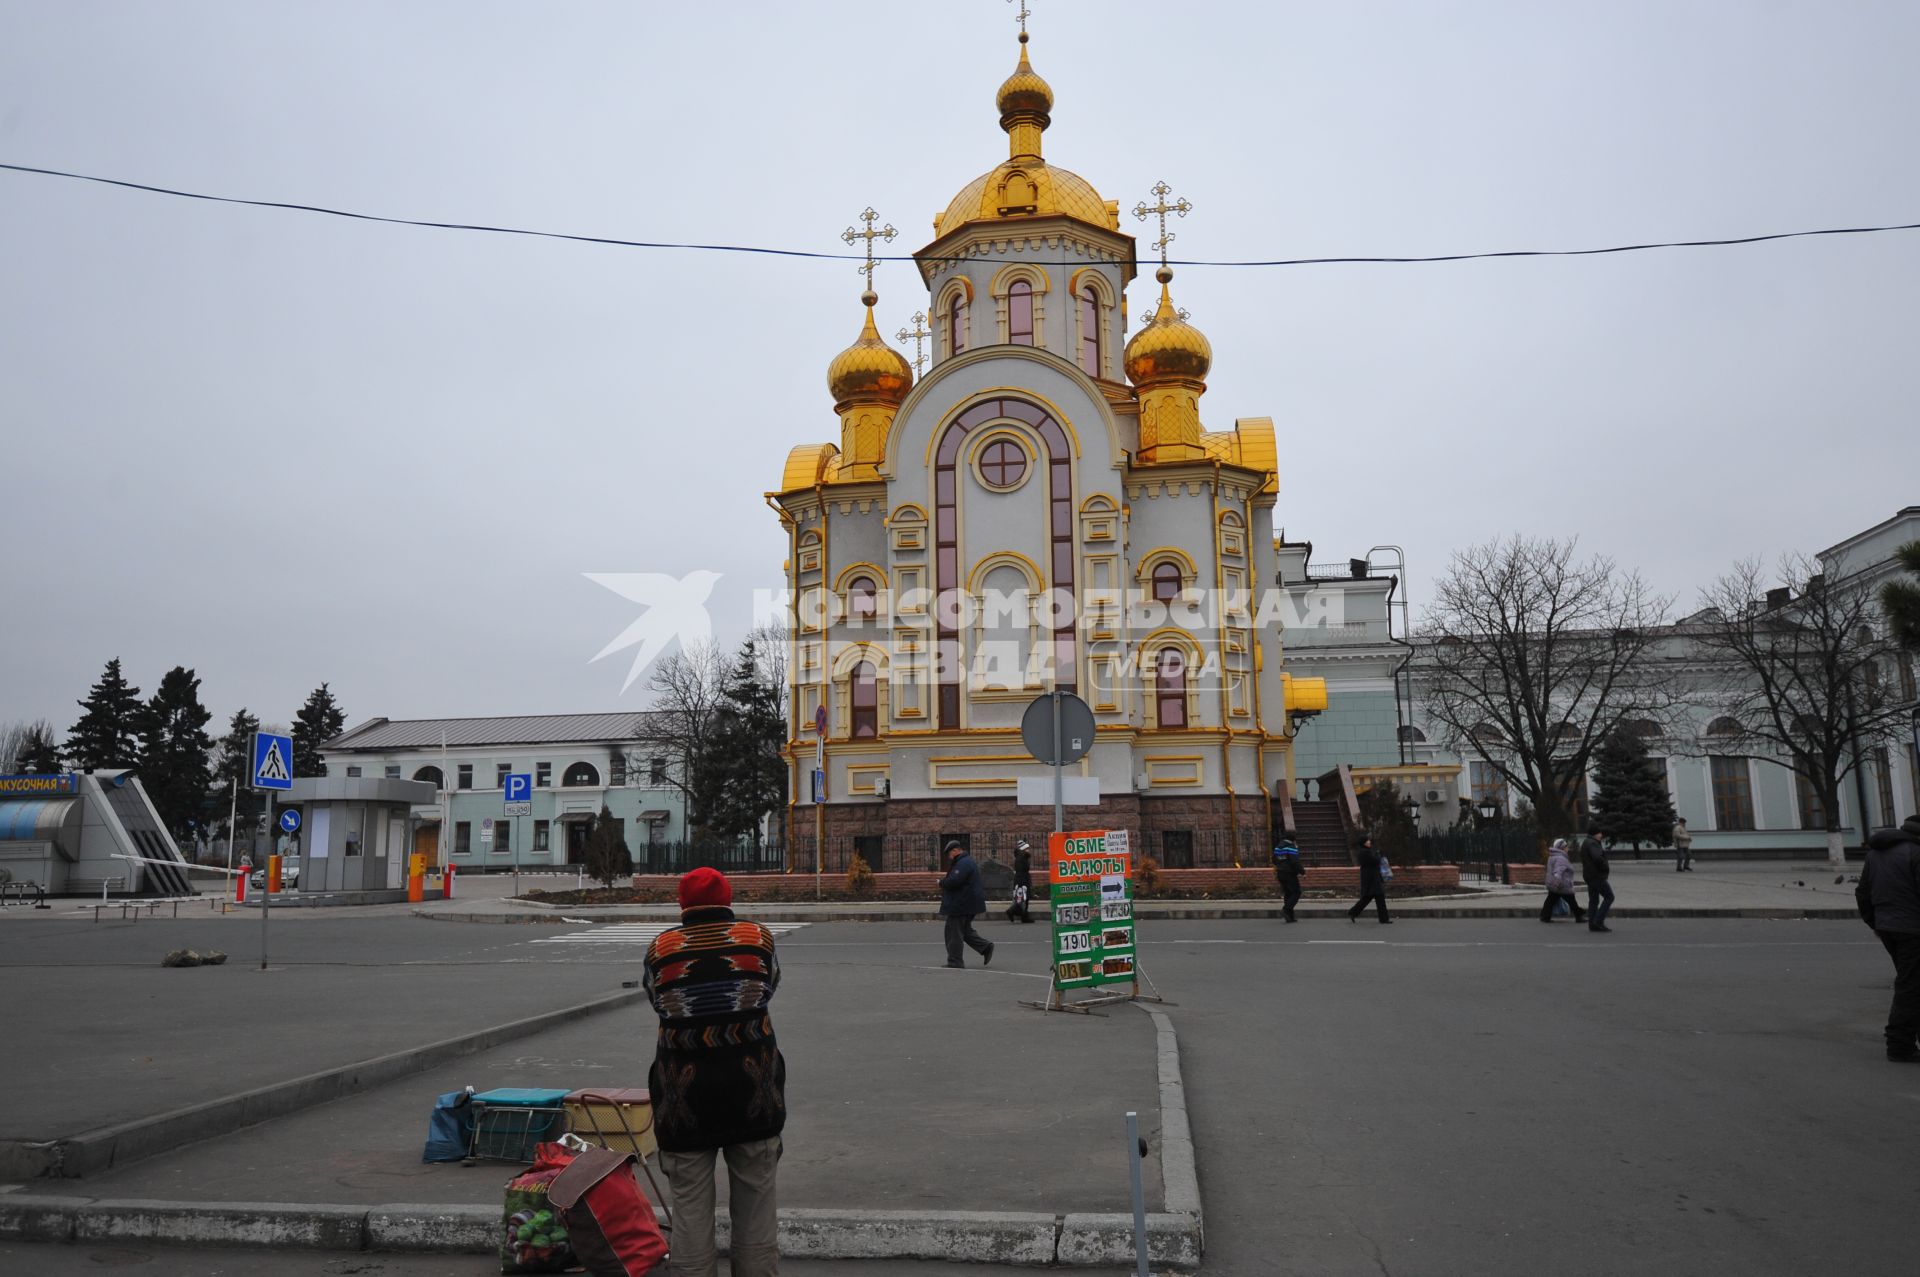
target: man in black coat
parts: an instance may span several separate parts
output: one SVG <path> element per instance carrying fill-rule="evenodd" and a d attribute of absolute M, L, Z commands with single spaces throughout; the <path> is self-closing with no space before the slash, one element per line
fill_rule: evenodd
<path fill-rule="evenodd" d="M 1909 817 L 1900 828 L 1876 831 L 1868 839 L 1868 850 L 1855 895 L 1861 918 L 1873 929 L 1894 962 L 1895 974 L 1894 992 L 1884 1036 L 1889 1061 L 1920 1063 L 1920 815 Z"/>
<path fill-rule="evenodd" d="M 945 920 L 946 967 L 963 968 L 962 942 L 982 955 L 984 966 L 991 963 L 994 945 L 974 931 L 973 920 L 986 911 L 985 889 L 978 867 L 961 843 L 952 842 L 944 849 L 949 869 L 939 884 L 941 895 L 939 912 Z"/>
<path fill-rule="evenodd" d="M 1610 865 L 1604 841 L 1606 834 L 1596 823 L 1582 841 L 1580 850 L 1583 872 L 1588 892 L 1588 926 L 1590 931 L 1607 932 L 1611 930 L 1605 923 L 1614 902 L 1615 894 L 1609 883 Z"/>
<path fill-rule="evenodd" d="M 1302 892 L 1302 862 L 1300 852 L 1292 835 L 1282 835 L 1273 852 L 1273 863 L 1277 881 L 1283 893 L 1283 921 L 1290 924 L 1296 922 L 1295 909 Z"/>

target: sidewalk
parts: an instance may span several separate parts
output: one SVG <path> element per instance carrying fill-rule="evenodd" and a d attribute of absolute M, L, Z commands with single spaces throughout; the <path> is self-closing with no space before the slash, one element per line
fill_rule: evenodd
<path fill-rule="evenodd" d="M 1840 872 L 1820 861 L 1706 862 L 1691 873 L 1676 873 L 1670 862 L 1614 859 L 1612 879 L 1617 898 L 1614 915 L 1624 918 L 1698 917 L 1843 919 L 1857 917 L 1852 893 L 1858 865 Z M 552 906 L 499 894 L 427 902 L 410 907 L 417 917 L 442 921 L 569 926 L 615 922 L 678 920 L 678 909 L 668 903 L 601 906 Z M 1459 894 L 1391 899 L 1393 911 L 1439 918 L 1523 917 L 1536 914 L 1544 895 L 1542 887 L 1469 881 Z M 935 901 L 837 901 L 744 905 L 741 912 L 764 921 L 935 921 Z M 1135 906 L 1140 917 L 1166 919 L 1279 918 L 1282 906 L 1277 895 L 1269 899 L 1174 900 L 1140 899 Z M 1336 918 L 1352 904 L 1351 898 L 1308 898 L 1296 910 L 1303 917 Z M 1046 902 L 1035 902 L 1035 914 L 1045 917 Z"/>

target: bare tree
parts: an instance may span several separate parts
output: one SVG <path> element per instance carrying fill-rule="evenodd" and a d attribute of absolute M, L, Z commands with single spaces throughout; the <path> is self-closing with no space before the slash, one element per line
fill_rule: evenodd
<path fill-rule="evenodd" d="M 722 700 L 729 661 L 717 644 L 709 641 L 673 653 L 655 662 L 646 676 L 651 708 L 655 711 L 644 720 L 635 743 L 667 759 L 666 781 L 681 793 L 690 809 L 698 755 L 712 728 L 714 716 Z"/>
<path fill-rule="evenodd" d="M 1533 808 L 1544 832 L 1561 833 L 1572 828 L 1576 786 L 1599 743 L 1630 721 L 1668 722 L 1676 702 L 1673 675 L 1654 654 L 1672 600 L 1654 595 L 1637 573 L 1622 573 L 1604 556 L 1575 562 L 1576 541 L 1515 537 L 1456 552 L 1416 636 L 1424 712 L 1458 754 L 1489 763 Z"/>
<path fill-rule="evenodd" d="M 49 720 L 43 718 L 35 720 L 17 720 L 0 724 L 0 774 L 39 771 L 54 771 L 58 769 L 58 753 L 55 730 Z"/>
<path fill-rule="evenodd" d="M 1828 582 L 1817 562 L 1802 554 L 1783 557 L 1778 574 L 1784 585 L 1769 591 L 1758 561 L 1744 561 L 1704 592 L 1697 641 L 1720 659 L 1724 669 L 1719 686 L 1727 715 L 1739 724 L 1740 738 L 1767 747 L 1808 782 L 1825 812 L 1829 861 L 1845 863 L 1840 791 L 1843 779 L 1860 767 L 1866 747 L 1889 739 L 1906 712 L 1891 675 L 1899 648 L 1876 607 L 1874 588 L 1860 579 Z"/>

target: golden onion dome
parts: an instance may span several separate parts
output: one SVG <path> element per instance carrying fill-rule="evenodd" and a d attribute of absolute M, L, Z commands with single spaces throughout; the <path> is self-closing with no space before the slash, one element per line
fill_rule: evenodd
<path fill-rule="evenodd" d="M 1118 208 L 1102 198 L 1092 185 L 1074 172 L 1047 163 L 1042 157 L 1042 134 L 1049 124 L 1054 97 L 1050 85 L 1032 69 L 1023 32 L 1019 63 L 995 95 L 1002 128 L 1009 134 L 1009 158 L 963 188 L 934 223 L 937 237 L 970 223 L 1021 217 L 1066 216 L 1103 230 L 1119 231 Z"/>
<path fill-rule="evenodd" d="M 837 405 L 857 401 L 879 402 L 898 406 L 912 387 L 913 375 L 908 360 L 881 340 L 874 321 L 876 294 L 869 290 L 860 297 L 866 309 L 864 327 L 854 343 L 838 354 L 830 363 L 827 376 L 829 389 Z"/>
<path fill-rule="evenodd" d="M 1000 87 L 996 96 L 996 102 L 1002 117 L 1002 127 L 1011 133 L 1021 115 L 1037 115 L 1039 125 L 1043 130 L 1050 121 L 1048 116 L 1054 101 L 1052 90 L 1045 80 L 1034 71 L 1029 60 L 1027 48 L 1028 36 L 1024 31 L 1020 35 L 1020 56 L 1016 69 Z"/>
<path fill-rule="evenodd" d="M 1210 369 L 1212 355 L 1210 343 L 1204 334 L 1181 318 L 1172 305 L 1168 288 L 1173 272 L 1164 265 L 1155 273 L 1162 289 L 1158 308 L 1152 319 L 1128 341 L 1124 355 L 1124 368 L 1129 379 L 1136 387 L 1169 380 L 1204 381 Z"/>

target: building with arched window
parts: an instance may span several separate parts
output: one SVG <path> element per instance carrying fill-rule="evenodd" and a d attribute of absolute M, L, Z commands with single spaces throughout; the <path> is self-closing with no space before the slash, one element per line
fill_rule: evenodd
<path fill-rule="evenodd" d="M 1097 717 L 1095 746 L 1075 772 L 1099 782 L 1100 810 L 1073 812 L 1072 822 L 1138 831 L 1148 852 L 1213 847 L 1217 859 L 1264 863 L 1287 783 L 1291 747 L 1278 622 L 1257 616 L 1257 593 L 1276 578 L 1277 450 L 1271 420 L 1249 417 L 1212 432 L 1200 420 L 1212 346 L 1172 303 L 1171 270 L 1160 268 L 1141 323 L 1128 332 L 1126 291 L 1136 274 L 1135 244 L 1114 201 L 1042 154 L 1055 96 L 1032 66 L 1023 33 L 1017 66 L 995 97 L 1007 157 L 964 186 L 934 219 L 934 237 L 914 255 L 935 340 L 924 376 L 880 339 L 870 290 L 856 341 L 830 361 L 827 383 L 840 427 L 836 441 L 794 447 L 772 497 L 789 540 L 787 575 L 793 613 L 790 842 L 802 862 L 817 819 L 828 839 L 828 866 L 858 840 L 897 836 L 933 842 L 972 829 L 1036 835 L 1051 827 L 1051 809 L 1016 805 L 1017 782 L 1047 773 L 1023 752 L 1018 724 L 1032 700 L 1056 686 L 1084 697 Z M 817 751 L 824 754 L 825 807 L 816 812 L 810 780 Z"/>
<path fill-rule="evenodd" d="M 658 713 L 638 712 L 417 720 L 372 719 L 327 742 L 323 754 L 330 776 L 406 779 L 432 784 L 437 798 L 413 809 L 414 850 L 436 865 L 450 861 L 466 872 L 581 864 L 590 825 L 604 806 L 619 826 L 638 867 L 645 868 L 647 851 L 686 839 L 685 800 L 668 749 L 650 725 Z M 504 810 L 505 776 L 527 774 L 532 788 L 529 814 L 507 817 Z"/>

